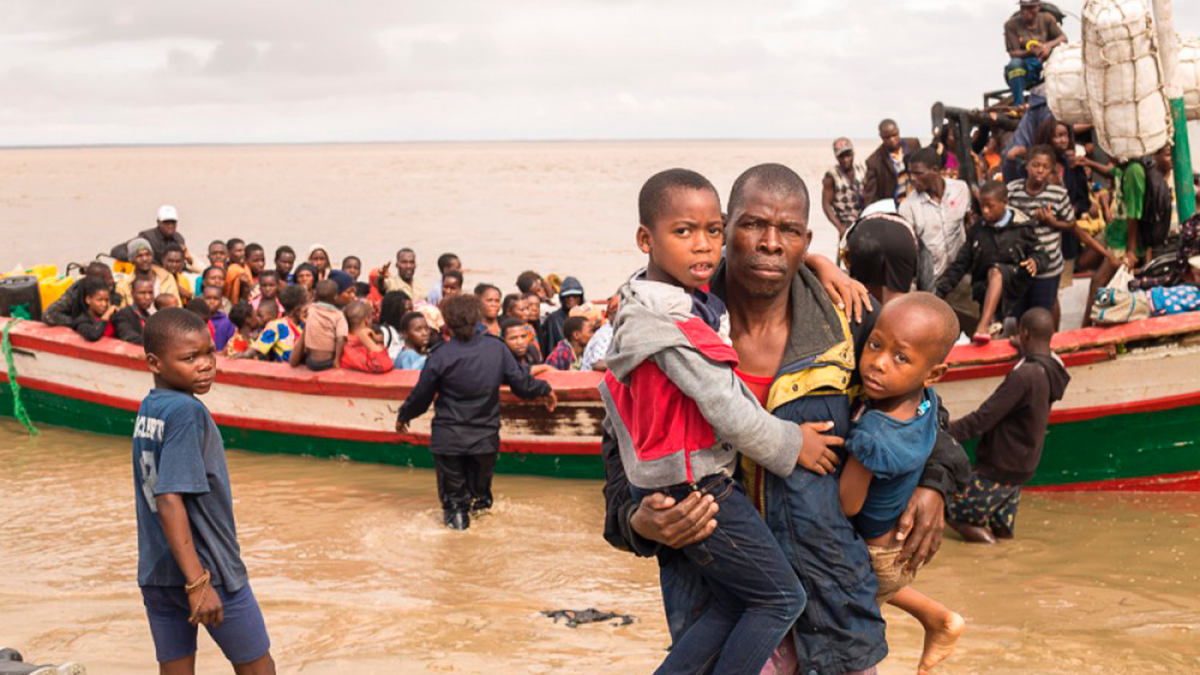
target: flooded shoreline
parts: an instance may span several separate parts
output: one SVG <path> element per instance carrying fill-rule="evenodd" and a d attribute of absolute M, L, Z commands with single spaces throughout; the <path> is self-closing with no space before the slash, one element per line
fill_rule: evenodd
<path fill-rule="evenodd" d="M 268 623 L 281 673 L 448 673 L 651 672 L 668 641 L 659 601 L 656 564 L 611 549 L 601 538 L 603 507 L 599 482 L 500 475 L 496 480 L 498 506 L 467 533 L 453 533 L 440 526 L 432 471 L 233 450 L 228 455 L 243 553 Z M 1016 541 L 992 548 L 972 547 L 951 539 L 917 581 L 918 587 L 965 615 L 970 625 L 957 654 L 938 673 L 1060 673 L 1191 672 L 1200 667 L 1200 577 L 1190 562 L 1200 555 L 1200 494 L 1029 493 L 1023 498 Z M 154 673 L 153 650 L 135 582 L 136 541 L 127 439 L 45 427 L 40 438 L 28 439 L 10 418 L 0 419 L 0 604 L 0 641 L 40 660 L 82 660 L 95 675 Z M 919 625 L 888 609 L 891 655 L 880 668 L 884 674 L 913 672 L 920 647 Z M 540 610 L 591 607 L 636 615 L 631 626 L 590 625 L 572 629 L 539 615 Z M 213 644 L 203 636 L 197 673 L 223 673 L 229 670 Z"/>

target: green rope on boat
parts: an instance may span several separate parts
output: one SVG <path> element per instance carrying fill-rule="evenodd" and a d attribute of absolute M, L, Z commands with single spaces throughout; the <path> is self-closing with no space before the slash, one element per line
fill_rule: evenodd
<path fill-rule="evenodd" d="M 0 342 L 0 348 L 3 352 L 6 364 L 8 377 L 14 400 L 13 411 L 14 417 L 23 424 L 31 436 L 37 436 L 40 432 L 34 425 L 25 408 L 21 398 L 21 388 L 17 380 L 17 373 L 14 362 L 11 342 L 9 333 L 12 327 L 26 317 L 16 316 L 5 324 Z M 13 314 L 19 314 L 19 310 Z"/>

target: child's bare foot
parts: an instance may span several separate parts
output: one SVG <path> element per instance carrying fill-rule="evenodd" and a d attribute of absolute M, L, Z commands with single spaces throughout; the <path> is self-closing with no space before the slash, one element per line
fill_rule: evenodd
<path fill-rule="evenodd" d="M 944 618 L 938 624 L 930 625 L 925 625 L 925 636 L 924 649 L 918 669 L 918 675 L 928 675 L 936 665 L 952 654 L 959 639 L 965 629 L 965 621 L 960 615 L 954 612 L 948 612 Z"/>

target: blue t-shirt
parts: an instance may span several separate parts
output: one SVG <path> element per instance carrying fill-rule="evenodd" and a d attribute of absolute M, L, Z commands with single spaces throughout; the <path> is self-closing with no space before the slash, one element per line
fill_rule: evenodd
<path fill-rule="evenodd" d="M 883 535 L 893 528 L 906 507 L 918 483 L 936 440 L 938 429 L 937 413 L 938 399 L 932 388 L 926 390 L 916 416 L 909 420 L 903 421 L 868 407 L 852 428 L 845 445 L 846 449 L 872 473 L 873 478 L 861 510 L 853 519 L 856 529 L 867 539 Z"/>
<path fill-rule="evenodd" d="M 394 368 L 398 370 L 414 370 L 419 371 L 423 369 L 427 358 L 427 354 L 422 354 L 414 350 L 405 348 L 399 353 L 394 361 Z"/>
<path fill-rule="evenodd" d="M 195 548 L 203 566 L 210 571 L 212 585 L 223 585 L 227 592 L 234 592 L 247 584 L 247 576 L 238 545 L 224 448 L 220 433 L 206 407 L 192 395 L 157 387 L 147 395 L 140 406 L 133 436 L 133 471 L 138 533 L 138 586 L 184 586 L 187 582 L 172 554 L 158 516 L 155 495 L 181 494 L 189 519 Z"/>

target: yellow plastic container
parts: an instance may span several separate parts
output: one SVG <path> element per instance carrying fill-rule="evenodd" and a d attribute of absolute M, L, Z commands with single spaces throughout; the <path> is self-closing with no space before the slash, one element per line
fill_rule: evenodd
<path fill-rule="evenodd" d="M 114 273 L 121 274 L 132 274 L 134 271 L 134 267 L 132 263 L 116 260 L 112 264 Z"/>
<path fill-rule="evenodd" d="M 16 268 L 5 274 L 0 275 L 0 277 L 17 276 L 34 276 L 41 280 L 58 277 L 57 265 L 37 265 L 29 268 Z"/>
<path fill-rule="evenodd" d="M 60 298 L 73 283 L 73 279 L 68 277 L 64 278 L 54 277 L 42 278 L 39 282 L 39 292 L 43 310 Z"/>

